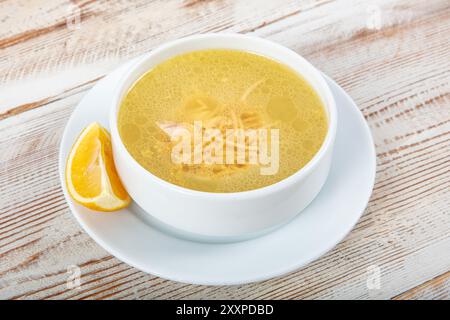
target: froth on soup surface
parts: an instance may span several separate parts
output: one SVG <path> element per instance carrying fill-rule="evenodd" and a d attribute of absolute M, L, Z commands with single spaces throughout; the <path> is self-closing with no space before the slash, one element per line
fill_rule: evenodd
<path fill-rule="evenodd" d="M 187 188 L 201 191 L 226 193 L 252 190 L 274 184 L 293 174 L 307 164 L 320 148 L 327 133 L 328 123 L 326 112 L 319 97 L 308 82 L 288 67 L 268 58 L 248 52 L 229 50 L 202 50 L 176 56 L 156 66 L 136 81 L 123 98 L 119 112 L 118 121 L 119 132 L 125 146 L 138 163 L 154 175 L 166 181 Z M 277 171 L 272 174 L 261 174 L 261 168 L 269 164 L 248 161 L 251 147 L 250 137 L 245 138 L 245 147 L 234 144 L 234 150 L 246 150 L 245 163 L 213 162 L 194 162 L 195 152 L 204 151 L 208 143 L 203 135 L 203 140 L 191 140 L 192 162 L 174 162 L 172 152 L 184 137 L 173 138 L 171 133 L 180 128 L 194 136 L 195 126 L 200 125 L 202 133 L 212 127 L 224 133 L 223 148 L 225 159 L 226 147 L 226 129 L 262 130 L 268 131 L 268 155 L 275 150 L 279 153 Z M 270 133 L 272 129 L 278 129 L 278 151 L 271 147 L 274 139 Z M 202 148 L 196 149 L 200 143 Z"/>

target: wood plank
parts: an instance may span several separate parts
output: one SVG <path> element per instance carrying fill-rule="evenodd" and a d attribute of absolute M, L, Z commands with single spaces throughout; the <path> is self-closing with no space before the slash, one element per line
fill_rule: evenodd
<path fill-rule="evenodd" d="M 438 299 L 445 300 L 450 300 L 450 271 L 444 274 L 426 282 L 398 296 L 394 297 L 395 300 L 413 300 L 411 299 L 420 300 Z"/>
<path fill-rule="evenodd" d="M 32 21 L 21 29 L 1 28 L 0 83 L 0 112 L 4 113 L 0 125 L 0 298 L 96 299 L 255 298 L 315 299 L 334 298 L 416 298 L 413 294 L 401 294 L 449 271 L 450 267 L 450 173 L 448 169 L 450 129 L 450 71 L 449 46 L 450 17 L 447 2 L 380 1 L 381 23 L 376 29 L 367 28 L 368 8 L 364 1 L 353 1 L 350 11 L 346 1 L 301 2 L 287 1 L 281 7 L 275 0 L 261 6 L 259 2 L 172 2 L 168 4 L 135 2 L 127 10 L 122 2 L 107 9 L 103 3 L 85 2 L 81 3 L 91 15 L 86 19 L 82 33 L 93 35 L 89 40 L 85 35 L 59 28 L 31 36 L 25 32 L 53 27 L 64 15 L 64 2 L 44 2 L 40 3 L 46 25 L 35 26 Z M 371 128 L 377 148 L 378 168 L 375 189 L 365 214 L 351 233 L 332 251 L 313 263 L 291 274 L 256 284 L 224 287 L 186 285 L 164 280 L 142 273 L 112 257 L 91 240 L 80 228 L 66 206 L 58 181 L 57 156 L 60 138 L 70 113 L 84 94 L 96 81 L 123 61 L 139 54 L 166 40 L 187 34 L 220 29 L 251 32 L 293 48 L 339 82 L 355 100 L 363 112 Z M 82 286 L 79 290 L 67 288 L 67 267 L 72 264 L 80 266 L 82 273 Z M 379 266 L 381 274 L 381 289 L 367 289 L 368 268 Z M 125 53 L 120 49 L 125 37 L 122 33 L 129 27 L 137 36 L 128 43 L 137 44 Z M 449 287 L 446 279 L 439 290 L 426 290 L 425 298 L 446 298 L 443 294 Z M 160 26 L 148 31 L 146 17 L 154 17 L 158 11 Z M 0 2 L 0 12 L 8 12 L 9 21 L 13 12 L 10 1 Z M 176 17 L 160 18 L 174 8 Z M 113 34 L 117 41 L 109 43 L 107 34 Z M 12 65 L 10 58 L 14 55 L 18 58 Z M 121 32 L 118 26 L 110 21 L 120 21 Z M 81 47 L 69 43 L 78 40 Z"/>

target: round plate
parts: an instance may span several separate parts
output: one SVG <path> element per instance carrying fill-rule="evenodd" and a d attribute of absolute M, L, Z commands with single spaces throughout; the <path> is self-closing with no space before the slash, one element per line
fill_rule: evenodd
<path fill-rule="evenodd" d="M 374 182 L 376 165 L 374 147 L 370 131 L 358 108 L 349 96 L 333 81 L 326 77 L 336 100 L 339 118 L 332 166 L 327 182 L 315 200 L 292 221 L 267 235 L 254 239 L 241 242 L 220 244 L 195 242 L 179 238 L 155 226 L 145 213 L 134 203 L 126 209 L 111 213 L 101 213 L 92 211 L 74 202 L 67 193 L 64 175 L 66 158 L 72 145 L 82 129 L 95 120 L 108 129 L 108 101 L 112 95 L 117 80 L 129 64 L 126 64 L 98 82 L 82 100 L 71 115 L 64 132 L 61 143 L 59 158 L 60 179 L 65 197 L 72 212 L 82 227 L 94 240 L 111 254 L 128 264 L 148 273 L 167 279 L 188 283 L 210 285 L 222 285 L 241 284 L 264 280 L 293 271 L 316 259 L 334 247 L 353 227 L 363 213 L 371 194 Z"/>

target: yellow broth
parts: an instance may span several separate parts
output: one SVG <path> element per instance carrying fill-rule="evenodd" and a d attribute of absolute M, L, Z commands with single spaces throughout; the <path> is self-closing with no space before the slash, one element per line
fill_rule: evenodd
<path fill-rule="evenodd" d="M 137 162 L 154 175 L 173 184 L 194 190 L 225 193 L 252 190 L 276 183 L 295 173 L 309 162 L 322 145 L 328 129 L 328 122 L 325 110 L 320 98 L 308 82 L 290 68 L 271 59 L 249 52 L 216 49 L 196 51 L 173 57 L 150 70 L 134 83 L 123 99 L 119 110 L 118 123 L 119 132 L 124 145 Z M 261 174 L 263 163 L 194 163 L 192 154 L 190 163 L 175 163 L 171 154 L 180 139 L 173 139 L 170 133 L 175 128 L 183 128 L 193 133 L 195 121 L 201 124 L 201 133 L 210 128 L 216 128 L 226 136 L 226 129 L 269 130 L 279 129 L 278 168 L 275 174 Z M 271 146 L 273 141 L 269 138 L 268 150 L 272 151 Z M 192 141 L 193 154 L 197 142 Z M 203 139 L 202 143 L 205 148 L 207 144 Z M 249 161 L 249 153 L 244 160 Z"/>

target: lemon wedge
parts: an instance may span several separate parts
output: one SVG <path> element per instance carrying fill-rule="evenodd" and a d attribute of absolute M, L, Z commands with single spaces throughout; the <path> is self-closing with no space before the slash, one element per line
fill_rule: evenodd
<path fill-rule="evenodd" d="M 121 209 L 129 205 L 131 200 L 127 192 L 123 186 L 117 173 L 113 160 L 111 140 L 109 132 L 98 123 L 94 122 L 86 127 L 81 133 L 71 150 L 66 163 L 66 170 L 65 174 L 67 189 L 72 198 L 77 202 L 88 208 L 99 211 L 113 211 Z"/>

